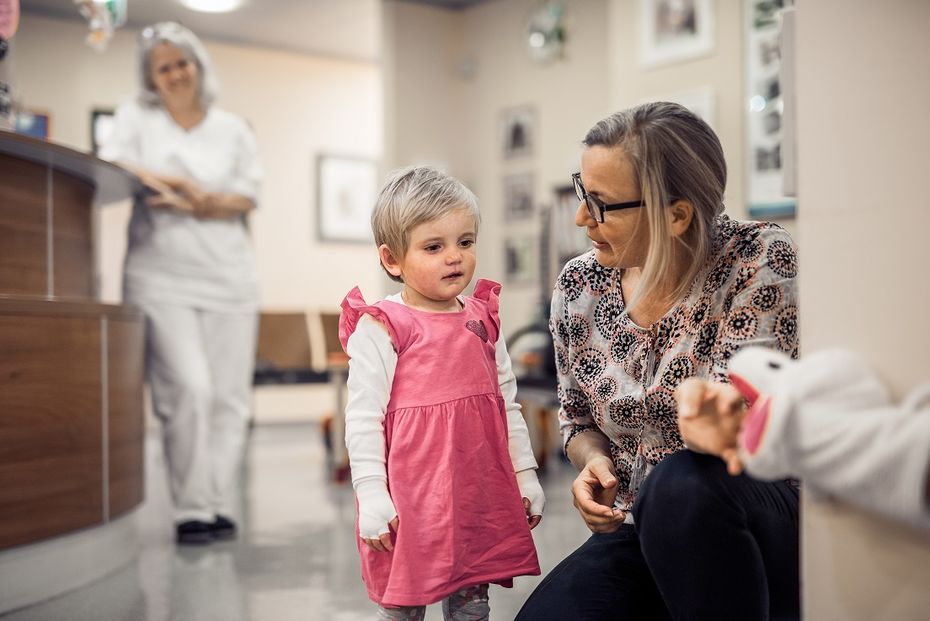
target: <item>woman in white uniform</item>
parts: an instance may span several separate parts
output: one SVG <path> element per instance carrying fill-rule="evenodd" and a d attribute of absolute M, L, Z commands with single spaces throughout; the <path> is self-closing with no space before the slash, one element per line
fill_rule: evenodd
<path fill-rule="evenodd" d="M 204 47 L 193 33 L 179 24 L 166 22 L 143 29 L 139 44 L 140 96 L 117 109 L 113 133 L 101 150 L 100 157 L 117 162 L 139 175 L 147 189 L 146 197 L 137 199 L 129 226 L 129 239 L 124 274 L 124 300 L 141 308 L 146 318 L 146 365 L 155 414 L 161 419 L 178 543 L 204 543 L 236 535 L 231 499 L 246 434 L 257 327 L 258 289 L 254 260 L 243 218 L 257 204 L 262 174 L 254 137 L 246 121 L 212 105 L 216 90 L 212 68 Z"/>

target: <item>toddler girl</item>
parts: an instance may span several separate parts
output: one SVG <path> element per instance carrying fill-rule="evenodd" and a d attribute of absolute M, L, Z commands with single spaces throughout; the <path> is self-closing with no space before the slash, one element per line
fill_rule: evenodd
<path fill-rule="evenodd" d="M 443 599 L 444 619 L 488 619 L 488 582 L 511 587 L 513 576 L 540 574 L 530 530 L 540 522 L 545 499 L 537 478 L 526 426 L 515 400 L 516 384 L 498 320 L 499 284 L 479 279 L 471 297 L 461 295 L 472 279 L 476 264 L 475 247 L 479 217 L 476 197 L 459 181 L 429 167 L 415 167 L 396 172 L 381 191 L 372 216 L 372 227 L 382 266 L 391 278 L 404 284 L 401 292 L 369 306 L 356 286 L 343 302 L 339 336 L 350 358 L 346 415 L 346 441 L 358 504 L 358 531 L 362 573 L 370 598 L 380 605 L 379 619 L 423 619 L 426 605 Z"/>

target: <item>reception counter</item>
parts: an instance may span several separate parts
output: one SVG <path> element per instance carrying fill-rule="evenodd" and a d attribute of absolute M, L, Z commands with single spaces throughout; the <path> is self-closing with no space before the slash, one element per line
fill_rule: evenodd
<path fill-rule="evenodd" d="M 133 558 L 137 550 L 130 516 L 144 499 L 143 317 L 132 307 L 101 304 L 96 296 L 94 206 L 129 197 L 140 188 L 137 178 L 116 166 L 62 146 L 0 131 L 0 612 L 27 605 L 88 582 Z"/>

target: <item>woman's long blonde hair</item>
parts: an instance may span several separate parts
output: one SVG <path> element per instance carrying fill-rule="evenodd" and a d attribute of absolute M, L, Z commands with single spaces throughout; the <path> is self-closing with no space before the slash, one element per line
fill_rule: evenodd
<path fill-rule="evenodd" d="M 682 299 L 686 294 L 693 280 L 708 259 L 713 243 L 714 219 L 724 211 L 723 198 L 727 173 L 722 147 L 717 136 L 705 121 L 681 105 L 664 101 L 645 104 L 616 113 L 599 122 L 589 130 L 583 141 L 584 146 L 620 147 L 631 163 L 646 204 L 645 209 L 650 232 L 649 249 L 640 281 L 629 307 L 645 297 L 667 289 L 669 284 L 662 282 L 672 265 L 675 243 L 683 246 L 693 259 L 680 281 L 668 293 L 669 301 Z M 694 206 L 694 214 L 689 229 L 680 238 L 673 235 L 664 211 L 673 201 L 685 199 Z"/>

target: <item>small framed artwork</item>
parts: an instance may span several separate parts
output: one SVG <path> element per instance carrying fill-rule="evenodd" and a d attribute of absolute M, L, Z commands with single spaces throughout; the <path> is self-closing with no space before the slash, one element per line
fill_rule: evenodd
<path fill-rule="evenodd" d="M 651 67 L 689 60 L 711 54 L 714 49 L 714 25 L 713 0 L 639 0 L 640 20 L 640 61 L 643 66 Z"/>
<path fill-rule="evenodd" d="M 780 10 L 787 4 L 785 0 L 744 0 L 746 54 L 746 94 L 747 178 L 746 191 L 749 217 L 756 220 L 771 220 L 795 217 L 796 200 L 784 194 L 783 183 L 784 166 L 783 155 L 783 131 L 785 103 L 780 80 L 781 56 L 780 37 L 781 27 Z"/>
<path fill-rule="evenodd" d="M 519 237 L 505 239 L 505 279 L 508 284 L 531 284 L 534 278 L 535 252 L 534 237 Z"/>
<path fill-rule="evenodd" d="M 101 146 L 104 144 L 109 137 L 113 129 L 115 118 L 115 112 L 111 109 L 94 109 L 91 113 L 90 129 L 92 153 L 97 155 Z"/>
<path fill-rule="evenodd" d="M 51 132 L 51 123 L 49 111 L 31 110 L 21 110 L 15 117 L 15 132 L 19 134 L 24 135 L 43 140 L 49 140 Z"/>
<path fill-rule="evenodd" d="M 522 106 L 504 110 L 501 115 L 501 135 L 502 153 L 505 158 L 512 158 L 532 155 L 536 136 L 536 113 L 534 108 L 530 106 Z"/>
<path fill-rule="evenodd" d="M 530 173 L 521 173 L 504 176 L 504 220 L 510 222 L 530 219 L 534 209 L 533 190 L 534 176 Z"/>
<path fill-rule="evenodd" d="M 363 157 L 345 156 L 321 154 L 316 159 L 316 179 L 318 238 L 325 242 L 339 242 L 362 243 L 371 242 L 370 216 L 376 199 L 377 187 L 377 164 L 374 160 Z"/>

